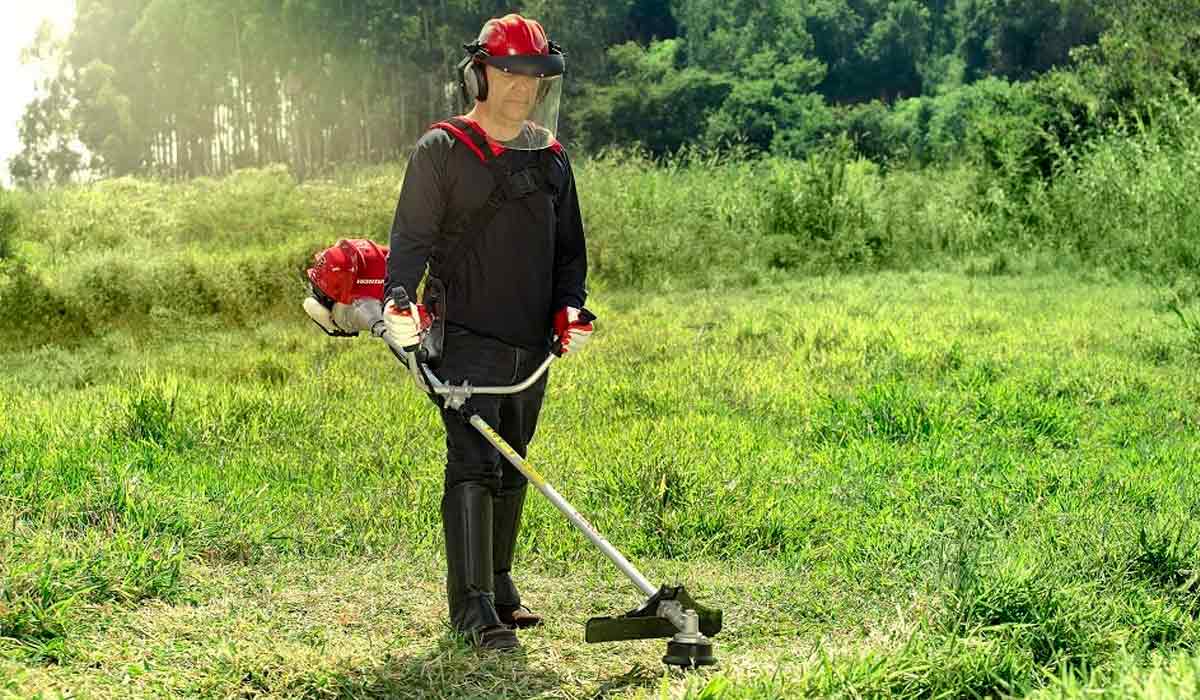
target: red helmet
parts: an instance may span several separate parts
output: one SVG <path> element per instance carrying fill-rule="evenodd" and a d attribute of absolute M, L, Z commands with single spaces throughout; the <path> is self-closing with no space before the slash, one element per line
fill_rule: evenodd
<path fill-rule="evenodd" d="M 498 19 L 490 19 L 485 23 L 475 44 L 467 47 L 475 61 L 491 65 L 502 70 L 540 77 L 560 75 L 566 70 L 561 48 L 549 40 L 541 24 L 535 20 L 525 18 L 518 14 L 513 13 Z"/>
<path fill-rule="evenodd" d="M 350 304 L 355 298 L 369 297 L 382 300 L 386 273 L 388 249 L 366 239 L 341 239 L 333 246 L 315 255 L 313 267 L 307 269 L 307 276 L 314 296 L 327 308 L 331 308 L 333 303 Z"/>
<path fill-rule="evenodd" d="M 490 65 L 500 70 L 542 78 L 564 75 L 566 62 L 561 47 L 549 40 L 541 24 L 535 20 L 525 18 L 518 14 L 512 13 L 498 19 L 494 18 L 485 22 L 476 42 L 462 45 L 468 54 L 459 65 L 460 85 L 468 102 L 472 100 L 486 101 L 488 91 L 484 65 Z"/>

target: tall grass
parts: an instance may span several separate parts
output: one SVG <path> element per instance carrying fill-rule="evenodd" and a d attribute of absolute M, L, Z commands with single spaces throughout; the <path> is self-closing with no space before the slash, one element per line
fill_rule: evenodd
<path fill-rule="evenodd" d="M 1036 229 L 1064 255 L 1113 270 L 1135 270 L 1153 278 L 1200 271 L 1200 189 L 1194 185 L 1200 178 L 1200 106 L 1193 106 L 1171 130 L 1149 128 L 1140 139 L 1103 138 L 1065 170 L 1035 202 Z"/>
<path fill-rule="evenodd" d="M 1173 122 L 1145 129 L 1139 138 L 1100 138 L 1074 156 L 1051 181 L 1026 180 L 1028 167 L 992 169 L 964 163 L 920 170 L 890 169 L 853 158 L 848 145 L 836 143 L 801 160 L 742 160 L 690 151 L 656 162 L 635 151 L 612 151 L 578 161 L 578 181 L 588 230 L 592 289 L 728 289 L 792 277 L 840 271 L 962 268 L 1004 275 L 1034 266 L 1131 272 L 1168 285 L 1193 276 L 1200 262 L 1200 189 L 1192 186 L 1200 173 L 1200 110 L 1192 104 L 1168 113 Z M 313 254 L 341 237 L 387 238 L 402 171 L 387 167 L 340 173 L 331 181 L 294 184 L 282 168 L 244 171 L 230 178 L 171 185 L 125 179 L 38 194 L 7 194 L 0 201 L 0 344 L 21 348 L 56 339 L 83 338 L 102 328 L 153 324 L 181 317 L 221 318 L 224 323 L 247 324 L 288 313 L 303 289 L 301 273 Z"/>

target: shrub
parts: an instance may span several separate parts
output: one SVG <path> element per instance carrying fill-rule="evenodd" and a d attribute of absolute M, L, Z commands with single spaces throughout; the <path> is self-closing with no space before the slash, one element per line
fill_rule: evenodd
<path fill-rule="evenodd" d="M 13 245 L 21 225 L 21 214 L 16 204 L 7 193 L 0 189 L 0 261 L 13 255 Z"/>
<path fill-rule="evenodd" d="M 0 346 L 23 346 L 40 344 L 56 340 L 69 340 L 76 339 L 91 333 L 87 318 L 61 296 L 47 287 L 43 279 L 25 264 L 19 261 L 0 261 Z"/>
<path fill-rule="evenodd" d="M 770 265 L 784 269 L 805 269 L 840 268 L 856 265 L 874 266 L 888 255 L 887 242 L 880 235 L 872 208 L 874 167 L 866 161 L 850 161 L 850 144 L 843 139 L 831 146 L 811 155 L 797 167 L 778 162 L 765 187 L 766 212 L 764 233 L 773 244 Z"/>

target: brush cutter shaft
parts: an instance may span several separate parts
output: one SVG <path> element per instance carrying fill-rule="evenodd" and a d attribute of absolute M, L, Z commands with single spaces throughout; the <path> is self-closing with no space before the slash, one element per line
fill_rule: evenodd
<path fill-rule="evenodd" d="M 481 434 L 549 500 L 647 596 L 653 595 L 659 589 L 654 586 L 564 498 L 534 469 L 527 463 L 478 415 L 471 415 L 470 422 Z"/>
<path fill-rule="evenodd" d="M 654 586 L 565 499 L 476 413 L 469 418 L 470 424 L 516 468 L 639 588 L 646 596 L 653 596 L 659 589 Z M 417 375 L 419 383 L 422 379 L 431 393 L 447 397 L 449 403 L 456 399 L 464 400 L 472 394 L 505 394 L 518 393 L 534 383 L 547 369 L 556 356 L 552 354 L 524 381 L 516 385 L 491 387 L 470 387 L 448 386 L 442 382 L 423 364 L 416 362 L 415 355 L 396 344 L 382 324 L 376 324 L 373 332 L 387 343 L 395 355 Z"/>

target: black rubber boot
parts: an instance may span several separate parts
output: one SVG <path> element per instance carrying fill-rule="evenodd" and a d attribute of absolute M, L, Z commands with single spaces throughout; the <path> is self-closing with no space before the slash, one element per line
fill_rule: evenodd
<path fill-rule="evenodd" d="M 519 628 L 527 628 L 541 624 L 541 618 L 522 605 L 519 593 L 510 576 L 527 488 L 523 485 L 519 488 L 499 494 L 494 497 L 494 545 L 493 549 L 495 606 L 501 620 L 506 624 Z"/>
<path fill-rule="evenodd" d="M 516 636 L 501 620 L 495 608 L 493 588 L 493 496 L 486 485 L 467 481 L 453 487 L 443 495 L 442 512 L 447 562 L 447 592 L 451 624 L 471 643 L 482 648 L 509 649 L 519 646 Z"/>

